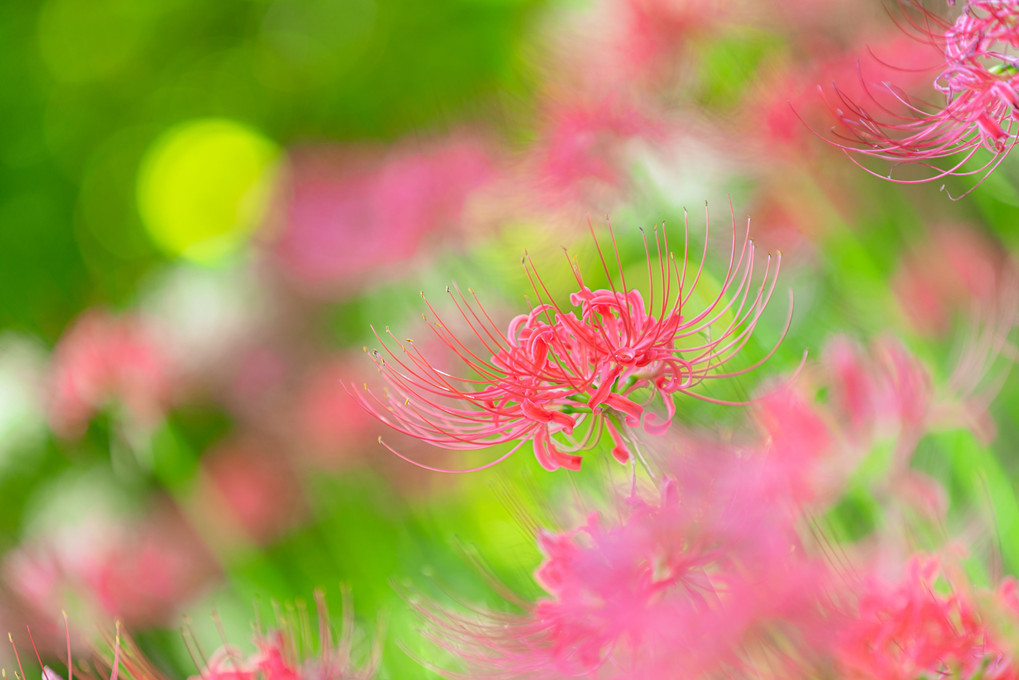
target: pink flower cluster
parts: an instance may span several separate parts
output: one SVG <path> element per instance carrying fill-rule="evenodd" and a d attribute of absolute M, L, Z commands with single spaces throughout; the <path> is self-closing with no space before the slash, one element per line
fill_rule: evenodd
<path fill-rule="evenodd" d="M 311 624 L 305 611 L 268 633 L 257 629 L 254 638 L 256 653 L 246 657 L 234 646 L 226 645 L 214 653 L 191 680 L 369 680 L 376 676 L 381 654 L 381 645 L 373 644 L 364 654 L 355 641 L 354 617 L 348 594 L 344 590 L 344 606 L 339 639 L 335 641 L 323 595 L 316 592 L 316 603 L 318 612 L 317 653 L 309 654 L 306 645 L 311 643 Z M 153 665 L 129 638 L 123 638 L 118 622 L 115 635 L 109 636 L 110 656 L 101 658 L 93 665 L 73 666 L 72 634 L 64 615 L 64 633 L 67 641 L 66 652 L 67 680 L 115 680 L 122 675 L 131 680 L 165 680 L 166 676 Z M 43 680 L 62 680 L 62 676 L 43 663 L 34 635 L 28 630 L 28 640 L 39 664 Z M 20 679 L 27 678 L 14 636 L 9 635 Z M 192 634 L 190 642 L 185 639 L 193 659 L 205 659 Z"/>
<path fill-rule="evenodd" d="M 316 597 L 318 612 L 318 654 L 308 655 L 301 645 L 302 641 L 306 642 L 310 629 L 308 617 L 304 616 L 293 626 L 284 626 L 268 633 L 256 632 L 255 639 L 256 653 L 246 657 L 235 647 L 227 645 L 219 649 L 192 680 L 368 680 L 375 677 L 381 651 L 380 645 L 373 646 L 365 660 L 361 661 L 355 658 L 353 609 L 345 596 L 341 634 L 339 640 L 334 642 L 327 609 L 322 594 L 318 593 Z"/>
<path fill-rule="evenodd" d="M 760 284 L 754 283 L 755 253 L 748 231 L 740 241 L 733 215 L 729 267 L 716 295 L 704 306 L 691 311 L 693 290 L 701 280 L 709 235 L 696 272 L 688 271 L 686 245 L 681 258 L 669 251 L 667 230 L 653 230 L 654 255 L 646 233 L 644 240 L 649 286 L 648 299 L 627 284 L 619 263 L 617 284 L 603 253 L 601 259 L 610 287 L 593 289 L 586 284 L 577 265 L 570 263 L 579 289 L 568 297 L 573 308 L 559 306 L 527 257 L 524 261 L 539 303 L 526 314 L 515 317 L 504 334 L 474 297 L 474 305 L 458 288 L 448 293 L 474 337 L 472 344 L 458 338 L 432 307 L 435 334 L 465 365 L 470 373 L 457 377 L 427 360 L 410 341 L 402 343 L 390 332 L 390 344 L 377 334 L 384 351 L 371 353 L 388 386 L 383 397 L 365 389 L 361 401 L 378 418 L 397 431 L 450 450 L 477 449 L 516 442 L 496 463 L 530 441 L 537 460 L 547 470 L 580 468 L 582 456 L 606 430 L 612 441 L 614 458 L 625 464 L 634 452 L 623 427 L 660 433 L 675 417 L 674 395 L 685 395 L 711 402 L 727 403 L 696 390 L 704 381 L 728 378 L 751 371 L 772 355 L 737 370 L 721 370 L 744 348 L 775 289 L 780 257 L 773 268 L 769 255 Z M 655 399 L 661 404 L 657 411 L 649 408 Z"/>
<path fill-rule="evenodd" d="M 196 534 L 175 509 L 162 508 L 140 521 L 126 525 L 95 519 L 88 524 L 50 536 L 41 536 L 6 555 L 0 567 L 4 582 L 13 589 L 13 604 L 32 613 L 32 617 L 45 620 L 66 603 L 65 599 L 73 592 L 83 596 L 81 603 L 98 618 L 115 617 L 132 626 L 144 626 L 172 621 L 183 602 L 200 590 L 218 572 L 213 559 Z"/>
<path fill-rule="evenodd" d="M 937 585 L 942 566 L 937 559 L 917 555 L 908 566 L 906 575 L 901 583 L 891 586 L 873 580 L 867 584 L 860 596 L 855 617 L 841 633 L 835 650 L 842 677 L 848 680 L 880 679 L 885 680 L 908 680 L 949 677 L 1002 680 L 1019 678 L 1019 670 L 1003 639 L 980 614 L 971 594 L 965 591 L 938 592 Z M 1019 614 L 1014 601 L 1014 581 L 1007 580 L 994 598 L 1002 611 L 1013 619 Z"/>
<path fill-rule="evenodd" d="M 851 680 L 1013 679 L 1018 677 L 1014 644 L 1019 608 L 1014 579 L 1005 579 L 996 590 L 971 586 L 953 561 L 916 553 L 895 577 L 853 561 L 851 545 L 832 545 L 812 516 L 818 500 L 805 498 L 793 477 L 814 473 L 822 461 L 790 451 L 796 437 L 776 438 L 774 423 L 765 422 L 764 445 L 745 448 L 716 444 L 697 447 L 661 486 L 658 500 L 633 490 L 571 529 L 537 532 L 542 559 L 533 576 L 546 594 L 534 601 L 501 589 L 517 612 L 453 611 L 422 601 L 418 609 L 431 626 L 431 637 L 455 658 L 459 672 L 448 677 L 543 679 L 570 677 L 617 679 L 752 677 L 776 679 L 830 677 Z M 792 402 L 770 399 L 768 413 L 786 417 L 785 427 L 810 430 L 809 441 L 825 447 L 827 436 L 817 421 L 805 419 Z"/>
<path fill-rule="evenodd" d="M 1016 144 L 1019 127 L 1016 112 L 1019 107 L 1019 63 L 1011 51 L 1019 47 L 1019 3 L 1014 0 L 969 0 L 955 23 L 950 23 L 922 7 L 917 0 L 908 2 L 920 17 L 906 17 L 917 39 L 937 47 L 943 58 L 934 86 L 945 102 L 940 105 L 921 104 L 887 83 L 883 86 L 893 94 L 898 105 L 894 108 L 882 103 L 868 91 L 867 95 L 884 118 L 880 119 L 837 88 L 834 109 L 844 130 L 834 143 L 848 152 L 891 161 L 917 164 L 933 169 L 935 174 L 918 180 L 895 180 L 908 183 L 935 180 L 950 175 L 984 176 L 996 168 Z M 991 153 L 990 159 L 972 170 L 967 164 L 981 149 Z M 944 159 L 950 159 L 943 167 L 936 164 Z"/>
<path fill-rule="evenodd" d="M 547 595 L 535 602 L 515 601 L 523 613 L 477 616 L 422 607 L 423 614 L 435 625 L 434 637 L 468 667 L 466 677 L 644 679 L 675 677 L 789 677 L 815 655 L 810 650 L 830 643 L 837 613 L 829 596 L 830 576 L 823 561 L 811 556 L 795 532 L 795 506 L 776 502 L 772 458 L 748 452 L 725 451 L 711 447 L 700 466 L 682 470 L 684 477 L 663 482 L 659 501 L 648 501 L 638 493 L 631 493 L 605 512 L 593 512 L 579 528 L 538 534 L 538 543 L 544 557 L 534 576 Z"/>

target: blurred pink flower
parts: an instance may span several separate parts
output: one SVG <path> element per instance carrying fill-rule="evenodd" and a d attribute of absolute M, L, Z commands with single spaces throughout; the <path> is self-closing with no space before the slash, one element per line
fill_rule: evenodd
<path fill-rule="evenodd" d="M 910 680 L 947 677 L 1011 680 L 1019 677 L 1019 670 L 1000 639 L 982 618 L 969 593 L 963 589 L 946 592 L 936 586 L 942 567 L 936 559 L 916 556 L 909 564 L 905 578 L 898 585 L 888 585 L 871 580 L 860 595 L 857 614 L 841 634 L 835 649 L 841 676 L 849 680 Z"/>
<path fill-rule="evenodd" d="M 356 357 L 341 354 L 310 362 L 293 390 L 287 395 L 288 401 L 279 415 L 285 428 L 286 446 L 295 463 L 306 469 L 325 471 L 330 474 L 345 473 L 353 468 L 369 468 L 373 474 L 379 474 L 403 497 L 409 499 L 429 495 L 440 489 L 448 489 L 456 481 L 446 476 L 438 476 L 418 467 L 405 465 L 399 458 L 378 455 L 378 420 L 363 408 L 357 396 L 351 394 L 350 383 L 363 384 L 368 368 L 360 354 Z M 406 455 L 425 460 L 434 450 L 422 441 L 395 433 L 387 442 Z"/>
<path fill-rule="evenodd" d="M 179 609 L 216 571 L 199 538 L 176 514 L 153 514 L 146 522 L 111 535 L 93 547 L 94 552 L 90 557 L 79 556 L 75 562 L 65 564 L 72 578 L 80 580 L 104 612 L 131 625 L 140 626 L 171 621 Z"/>
<path fill-rule="evenodd" d="M 309 292 L 335 294 L 363 286 L 367 272 L 406 261 L 419 253 L 433 232 L 456 226 L 469 197 L 496 176 L 488 151 L 480 142 L 464 137 L 455 137 L 434 144 L 403 142 L 385 154 L 309 148 L 294 150 L 290 157 L 290 171 L 280 192 L 282 225 L 271 246 L 274 260 L 293 281 Z"/>
<path fill-rule="evenodd" d="M 767 391 L 755 407 L 765 438 L 765 449 L 763 454 L 768 465 L 763 468 L 770 472 L 778 482 L 786 486 L 784 493 L 798 503 L 806 503 L 814 500 L 828 490 L 820 478 L 821 464 L 833 448 L 834 434 L 822 414 L 792 389 L 789 384 Z"/>
<path fill-rule="evenodd" d="M 533 603 L 522 600 L 523 614 L 491 614 L 478 618 L 424 606 L 421 611 L 435 626 L 434 637 L 465 664 L 470 677 L 642 679 L 684 677 L 742 676 L 788 678 L 810 666 L 811 646 L 828 637 L 825 620 L 827 571 L 821 563 L 807 557 L 793 529 L 795 509 L 761 472 L 762 459 L 733 455 L 726 451 L 704 451 L 715 460 L 683 473 L 688 479 L 664 482 L 660 501 L 650 502 L 633 493 L 605 513 L 592 513 L 580 528 L 558 532 L 541 532 L 537 538 L 544 557 L 534 576 L 548 596 Z"/>
<path fill-rule="evenodd" d="M 884 337 L 873 343 L 869 356 L 857 345 L 845 337 L 836 337 L 827 344 L 824 354 L 826 363 L 831 373 L 831 400 L 841 419 L 847 421 L 847 433 L 856 439 L 866 438 L 878 426 L 893 426 L 912 443 L 928 423 L 934 401 L 933 390 L 928 372 L 923 365 L 893 338 Z"/>
<path fill-rule="evenodd" d="M 1006 338 L 1015 324 L 1016 312 L 1013 288 L 1007 311 L 996 310 L 989 321 L 974 328 L 962 347 L 956 362 L 938 394 L 934 390 L 927 367 L 894 339 L 886 336 L 873 343 L 868 353 L 843 337 L 831 341 L 824 355 L 831 373 L 831 400 L 839 419 L 848 421 L 847 435 L 857 442 L 869 442 L 868 437 L 891 431 L 899 436 L 896 448 L 904 463 L 921 435 L 933 427 L 964 425 L 986 440 L 992 439 L 995 427 L 987 411 L 1017 356 Z"/>
<path fill-rule="evenodd" d="M 160 417 L 169 399 L 171 388 L 171 373 L 168 362 L 146 330 L 138 321 L 129 317 L 118 318 L 99 310 L 90 310 L 80 316 L 64 334 L 54 351 L 51 373 L 50 422 L 54 430 L 62 437 L 77 437 L 83 434 L 92 416 L 112 402 L 122 405 L 136 424 L 151 427 Z"/>
<path fill-rule="evenodd" d="M 906 109 L 897 90 L 890 92 L 871 85 L 896 80 L 899 88 L 912 92 L 928 85 L 930 80 L 929 71 L 932 65 L 938 63 L 939 53 L 934 47 L 898 33 L 868 33 L 862 38 L 867 42 L 854 44 L 848 48 L 824 44 L 811 45 L 805 54 L 768 80 L 748 99 L 746 121 L 754 126 L 748 139 L 764 141 L 766 154 L 801 156 L 813 148 L 811 130 L 831 126 L 831 105 L 819 93 L 819 83 L 828 86 L 837 82 L 839 98 L 854 101 L 871 98 L 879 108 L 894 111 Z"/>
<path fill-rule="evenodd" d="M 960 312 L 968 313 L 989 311 L 1002 292 L 1006 292 L 1002 285 L 1008 269 L 1005 251 L 973 229 L 962 225 L 938 225 L 904 258 L 892 284 L 903 310 L 916 327 L 923 332 L 941 334 L 949 330 L 954 315 Z"/>
<path fill-rule="evenodd" d="M 537 144 L 533 152 L 535 164 L 529 171 L 534 173 L 537 192 L 549 206 L 556 207 L 569 202 L 589 198 L 596 192 L 607 188 L 618 189 L 625 177 L 621 155 L 623 145 L 629 140 L 637 138 L 654 139 L 662 136 L 663 128 L 635 106 L 619 97 L 588 97 L 572 94 L 559 101 L 551 97 Z"/>
<path fill-rule="evenodd" d="M 393 348 L 376 333 L 384 351 L 371 353 L 388 386 L 384 395 L 358 391 L 366 408 L 393 429 L 443 448 L 455 450 L 477 449 L 516 442 L 510 450 L 484 468 L 503 460 L 530 441 L 537 459 L 545 469 L 580 469 L 580 452 L 591 447 L 605 428 L 613 440 L 616 459 L 626 463 L 631 453 L 619 428 L 624 425 L 654 432 L 665 430 L 675 413 L 674 395 L 683 395 L 715 403 L 730 403 L 698 393 L 695 388 L 705 381 L 731 378 L 756 369 L 770 357 L 775 348 L 750 366 L 730 371 L 723 370 L 748 341 L 776 286 L 780 257 L 772 271 L 770 255 L 759 285 L 754 282 L 754 248 L 748 233 L 740 241 L 733 214 L 729 266 L 717 295 L 699 309 L 689 310 L 693 292 L 703 273 L 709 238 L 695 273 L 688 272 L 686 247 L 681 257 L 670 252 L 666 230 L 653 230 L 655 256 L 644 235 L 649 286 L 647 303 L 639 291 L 629 289 L 618 263 L 619 282 L 614 282 L 600 245 L 599 252 L 611 289 L 590 290 L 572 260 L 571 264 L 579 289 L 569 300 L 580 312 L 557 307 L 527 257 L 524 261 L 539 303 L 527 314 L 517 316 L 503 334 L 470 290 L 474 305 L 458 288 L 448 294 L 474 336 L 475 347 L 458 339 L 431 306 L 434 334 L 465 364 L 469 374 L 459 377 L 430 363 L 412 342 L 402 343 L 387 329 Z M 644 408 L 657 395 L 665 415 Z M 633 399 L 637 390 L 651 391 L 641 404 Z M 574 431 L 590 420 L 586 435 L 574 438 Z"/>
<path fill-rule="evenodd" d="M 303 512 L 302 489 L 295 475 L 279 452 L 266 451 L 263 445 L 250 438 L 238 437 L 222 442 L 202 458 L 202 475 L 195 500 L 199 514 L 220 527 L 226 534 L 224 541 L 236 540 L 238 531 L 248 540 L 260 543 L 270 541 L 296 522 Z"/>
<path fill-rule="evenodd" d="M 678 52 L 685 44 L 692 33 L 707 30 L 714 26 L 727 11 L 727 6 L 707 0 L 616 0 L 614 18 L 618 23 L 613 27 L 619 32 L 618 47 L 630 76 L 653 76 L 662 72 L 679 59 Z"/>
<path fill-rule="evenodd" d="M 1009 51 L 1019 48 L 1019 33 L 1015 29 L 1019 8 L 1018 0 L 971 0 L 963 6 L 962 13 L 953 24 L 930 12 L 917 0 L 909 0 L 905 19 L 916 41 L 937 47 L 943 57 L 933 87 L 943 99 L 943 104 L 931 104 L 917 101 L 891 84 L 882 83 L 882 88 L 898 100 L 899 106 L 892 111 L 875 98 L 868 86 L 866 97 L 875 106 L 871 109 L 836 87 L 832 108 L 841 126 L 832 142 L 852 155 L 868 156 L 897 163 L 916 164 L 933 170 L 929 177 L 893 180 L 908 183 L 936 180 L 949 175 L 979 176 L 981 180 L 995 169 L 1016 144 L 1019 125 L 1015 113 L 1019 106 L 1019 63 Z M 982 150 L 991 155 L 980 167 L 969 169 L 965 165 Z M 919 17 L 910 16 L 908 9 L 915 9 Z M 872 174 L 882 175 L 861 165 Z"/>
<path fill-rule="evenodd" d="M 4 596 L 0 600 L 0 627 L 8 631 L 31 630 L 32 642 L 44 653 L 62 650 L 67 642 L 64 626 L 56 618 L 57 612 L 67 609 L 69 604 L 69 588 L 56 555 L 43 550 L 37 545 L 23 546 L 7 550 L 0 565 L 0 592 Z M 76 636 L 70 640 L 75 650 L 86 649 L 85 641 Z"/>
<path fill-rule="evenodd" d="M 986 438 L 987 408 L 1007 370 L 987 380 L 988 371 L 997 366 L 994 343 L 1000 336 L 984 332 L 972 349 L 966 349 L 946 380 L 935 383 L 926 365 L 895 338 L 884 334 L 866 346 L 841 335 L 828 340 L 819 362 L 806 368 L 807 380 L 798 380 L 794 390 L 787 388 L 766 393 L 757 402 L 757 413 L 770 442 L 766 450 L 771 454 L 779 474 L 793 490 L 788 492 L 801 502 L 836 500 L 860 469 L 864 458 L 871 455 L 866 474 L 869 491 L 888 502 L 937 520 L 945 519 L 949 495 L 939 482 L 912 466 L 913 457 L 923 436 L 940 429 L 964 427 Z"/>
<path fill-rule="evenodd" d="M 269 632 L 257 630 L 255 636 L 256 652 L 247 658 L 234 646 L 224 646 L 212 655 L 205 667 L 189 680 L 369 680 L 376 676 L 382 649 L 379 641 L 375 641 L 366 652 L 357 657 L 363 650 L 355 650 L 353 610 L 348 598 L 344 592 L 342 628 L 339 641 L 333 641 L 328 611 L 322 593 L 316 593 L 318 616 L 318 628 L 317 653 L 309 654 L 311 622 L 307 620 L 307 612 Z"/>
<path fill-rule="evenodd" d="M 751 1 L 741 4 L 740 24 L 766 25 L 769 29 L 782 32 L 788 43 L 801 47 L 838 37 L 873 34 L 876 28 L 875 23 L 888 17 L 879 6 L 862 5 L 844 0 L 788 0 L 782 3 L 759 3 Z"/>
<path fill-rule="evenodd" d="M 66 605 L 66 598 L 72 594 L 81 598 L 92 612 L 120 619 L 129 625 L 143 626 L 171 621 L 178 610 L 216 571 L 199 538 L 180 516 L 169 510 L 152 513 L 141 522 L 125 525 L 95 519 L 83 526 L 68 528 L 51 537 L 40 537 L 6 555 L 3 564 L 4 577 L 26 605 L 41 615 L 51 614 Z"/>
<path fill-rule="evenodd" d="M 248 346 L 236 346 L 230 361 L 222 361 L 220 366 L 228 371 L 224 381 L 222 400 L 239 419 L 254 426 L 264 425 L 285 406 L 287 382 L 293 369 L 284 352 L 264 344 L 255 343 Z"/>

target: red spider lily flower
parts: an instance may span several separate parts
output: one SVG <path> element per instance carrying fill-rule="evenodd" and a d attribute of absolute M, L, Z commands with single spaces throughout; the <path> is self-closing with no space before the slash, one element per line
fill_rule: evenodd
<path fill-rule="evenodd" d="M 376 333 L 383 349 L 372 354 L 388 388 L 380 397 L 365 387 L 361 404 L 391 428 L 445 449 L 468 450 L 513 443 L 511 450 L 478 470 L 502 461 L 530 441 L 537 459 L 545 469 L 580 469 L 582 451 L 589 449 L 606 429 L 614 442 L 613 455 L 621 462 L 628 462 L 632 452 L 620 427 L 641 427 L 655 434 L 667 428 L 675 413 L 674 395 L 684 395 L 715 403 L 731 403 L 695 391 L 704 381 L 736 377 L 757 368 L 774 353 L 778 343 L 760 360 L 736 371 L 723 368 L 741 352 L 774 291 L 780 262 L 769 255 L 760 284 L 755 283 L 754 247 L 747 231 L 741 241 L 733 214 L 729 267 L 717 295 L 702 308 L 691 311 L 693 293 L 704 272 L 709 233 L 695 275 L 687 269 L 687 239 L 681 261 L 670 251 L 666 230 L 653 230 L 655 257 L 644 233 L 649 285 L 648 299 L 627 285 L 613 236 L 619 283 L 618 288 L 600 246 L 598 251 L 610 288 L 588 288 L 575 262 L 569 261 L 580 290 L 570 295 L 571 310 L 557 305 L 528 257 L 523 260 L 539 302 L 529 313 L 515 317 L 504 334 L 470 291 L 473 303 L 457 288 L 446 290 L 475 338 L 461 341 L 430 305 L 435 335 L 465 364 L 467 375 L 459 377 L 427 360 L 410 341 L 403 343 L 387 330 L 389 343 Z M 662 412 L 652 412 L 647 408 L 658 397 Z"/>
<path fill-rule="evenodd" d="M 931 79 L 931 65 L 942 62 L 940 52 L 929 44 L 920 42 L 896 29 L 888 29 L 881 32 L 867 31 L 865 45 L 855 40 L 843 48 L 810 45 L 803 58 L 796 61 L 774 75 L 774 79 L 748 100 L 749 108 L 746 121 L 762 133 L 758 135 L 770 160 L 775 156 L 799 158 L 807 152 L 810 132 L 831 123 L 832 113 L 830 102 L 818 96 L 818 83 L 837 83 L 837 99 L 855 102 L 877 100 L 869 105 L 887 109 L 901 106 L 898 90 L 913 92 L 929 86 Z M 896 81 L 897 88 L 893 93 L 867 84 Z M 880 57 L 861 60 L 860 55 L 864 50 Z"/>
<path fill-rule="evenodd" d="M 401 345 L 403 359 L 378 336 L 389 359 L 376 352 L 372 354 L 388 385 L 384 399 L 367 391 L 361 402 L 384 423 L 403 433 L 447 449 L 478 449 L 511 442 L 518 443 L 498 460 L 502 461 L 526 442 L 532 440 L 535 455 L 544 467 L 578 469 L 581 457 L 564 453 L 551 439 L 557 433 L 571 434 L 585 415 L 576 411 L 577 395 L 587 386 L 576 382 L 571 370 L 558 364 L 558 355 L 551 357 L 553 343 L 560 352 L 566 348 L 555 327 L 538 319 L 548 308 L 542 305 L 512 321 L 508 333 L 502 337 L 478 302 L 476 310 L 457 289 L 465 319 L 492 358 L 486 362 L 455 337 L 434 310 L 436 335 L 479 377 L 458 379 L 432 365 L 411 343 Z"/>
<path fill-rule="evenodd" d="M 936 47 L 943 57 L 934 86 L 945 102 L 940 105 L 919 103 L 886 82 L 883 87 L 894 97 L 897 111 L 868 92 L 869 98 L 886 118 L 881 121 L 860 104 L 846 96 L 836 87 L 835 111 L 845 129 L 833 143 L 849 153 L 873 157 L 897 163 L 916 164 L 935 170 L 929 177 L 918 179 L 888 178 L 905 183 L 932 181 L 951 175 L 985 177 L 998 166 L 1017 143 L 1019 128 L 1016 112 L 1019 107 L 1019 60 L 1008 52 L 1019 47 L 1019 0 L 970 0 L 954 24 L 925 10 L 916 0 L 910 0 L 921 15 L 906 19 L 915 38 Z M 988 151 L 991 157 L 977 169 L 963 167 L 982 150 Z M 944 159 L 950 159 L 944 167 L 937 162 Z"/>
<path fill-rule="evenodd" d="M 324 598 L 321 593 L 315 593 L 318 618 L 317 641 L 313 636 L 307 611 L 302 608 L 276 630 L 265 632 L 257 627 L 254 640 L 256 652 L 247 658 L 234 646 L 225 646 L 200 664 L 199 674 L 189 680 L 369 680 L 376 677 L 383 647 L 376 643 L 361 651 L 355 643 L 354 619 L 348 591 L 343 591 L 343 614 L 339 638 L 335 640 Z M 138 650 L 129 637 L 123 636 L 118 622 L 114 636 L 104 635 L 112 653 L 112 660 L 97 650 L 91 654 L 92 663 L 74 666 L 72 653 L 71 632 L 64 614 L 64 630 L 67 640 L 66 654 L 67 680 L 117 680 L 120 676 L 132 680 L 167 680 Z M 30 630 L 28 636 L 37 661 L 42 670 L 42 680 L 62 680 L 61 676 L 44 664 Z M 194 660 L 205 659 L 192 635 L 185 635 L 185 643 Z M 14 680 L 27 680 L 14 637 L 9 635 L 19 673 Z M 316 644 L 317 653 L 309 653 L 307 645 Z"/>
<path fill-rule="evenodd" d="M 712 462 L 682 479 L 663 482 L 660 499 L 649 500 L 632 493 L 605 512 L 593 512 L 582 526 L 567 531 L 541 531 L 536 538 L 544 557 L 534 576 L 547 595 L 533 602 L 500 588 L 521 613 L 461 613 L 419 603 L 418 610 L 431 623 L 426 634 L 460 660 L 466 673 L 445 677 L 545 679 L 571 677 L 606 679 L 725 677 L 798 677 L 795 666 L 808 663 L 804 648 L 829 638 L 824 611 L 830 576 L 822 561 L 808 558 L 793 528 L 793 505 L 779 502 L 763 471 L 764 460 L 710 450 Z"/>
<path fill-rule="evenodd" d="M 382 646 L 374 643 L 363 659 L 359 659 L 354 645 L 354 620 L 347 590 L 343 594 L 343 617 L 339 640 L 334 643 L 327 606 L 321 592 L 316 593 L 316 605 L 318 617 L 318 653 L 309 656 L 301 645 L 309 642 L 311 626 L 306 611 L 289 624 L 270 632 L 257 631 L 255 635 L 256 652 L 247 658 L 235 647 L 228 645 L 219 649 L 192 680 L 369 680 L 375 677 L 381 657 Z M 192 652 L 197 659 L 203 657 Z"/>
<path fill-rule="evenodd" d="M 909 680 L 941 677 L 1011 679 L 1019 677 L 1019 668 L 1007 652 L 1008 648 L 976 607 L 972 594 L 963 590 L 944 594 L 934 587 L 943 568 L 936 559 L 916 557 L 910 562 L 905 580 L 893 587 L 876 583 L 869 583 L 860 598 L 857 615 L 842 633 L 836 647 L 836 656 L 841 668 L 840 676 L 850 680 L 876 678 L 891 680 Z M 1013 584 L 1007 581 L 998 597 L 1006 609 Z"/>

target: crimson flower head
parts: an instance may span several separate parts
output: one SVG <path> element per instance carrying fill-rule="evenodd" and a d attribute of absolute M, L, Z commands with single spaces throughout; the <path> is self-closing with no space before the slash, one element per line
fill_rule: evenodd
<path fill-rule="evenodd" d="M 869 156 L 897 163 L 919 164 L 935 171 L 927 177 L 919 179 L 894 179 L 900 182 L 911 183 L 935 180 L 951 175 L 985 176 L 997 167 L 1016 144 L 1019 131 L 1019 60 L 1014 53 L 1019 46 L 1019 0 L 971 0 L 963 6 L 961 14 L 953 24 L 923 8 L 917 0 L 910 0 L 920 15 L 909 18 L 905 27 L 917 39 L 933 46 L 942 55 L 934 85 L 940 103 L 919 103 L 888 83 L 884 86 L 895 101 L 893 106 L 868 93 L 873 105 L 870 110 L 846 96 L 836 87 L 834 109 L 844 129 L 833 143 L 852 154 Z M 965 165 L 983 149 L 990 153 L 990 159 L 975 169 Z"/>
<path fill-rule="evenodd" d="M 716 403 L 731 403 L 702 394 L 697 387 L 706 381 L 729 378 L 751 371 L 768 359 L 778 346 L 754 364 L 730 371 L 725 367 L 746 345 L 775 288 L 780 259 L 768 257 L 759 283 L 755 274 L 754 246 L 747 230 L 740 239 L 733 214 L 728 269 L 713 297 L 699 307 L 692 296 L 706 269 L 708 231 L 697 268 L 688 267 L 688 237 L 681 256 L 671 252 L 666 228 L 643 234 L 648 286 L 646 295 L 627 284 L 611 227 L 615 275 L 595 235 L 595 242 L 609 287 L 593 288 L 586 283 L 576 262 L 567 255 L 577 286 L 566 305 L 558 304 L 526 255 L 524 263 L 538 303 L 501 330 L 469 288 L 467 296 L 456 286 L 446 289 L 472 337 L 461 340 L 430 304 L 432 332 L 464 366 L 459 375 L 428 360 L 411 341 L 401 342 L 390 332 L 376 335 L 383 348 L 371 353 L 387 386 L 381 394 L 366 388 L 358 394 L 364 407 L 393 429 L 445 449 L 464 450 L 511 445 L 498 459 L 474 470 L 494 465 L 529 443 L 539 463 L 547 470 L 580 468 L 582 456 L 606 432 L 612 440 L 612 455 L 621 463 L 629 462 L 634 452 L 628 430 L 638 427 L 655 434 L 667 429 L 676 412 L 674 397 L 681 395 Z M 687 220 L 683 236 L 690 235 Z"/>

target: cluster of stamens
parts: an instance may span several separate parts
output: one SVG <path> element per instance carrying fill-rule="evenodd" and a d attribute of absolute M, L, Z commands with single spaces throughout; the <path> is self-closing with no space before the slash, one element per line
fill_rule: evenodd
<path fill-rule="evenodd" d="M 605 431 L 612 438 L 614 458 L 626 464 L 635 454 L 631 432 L 638 428 L 657 434 L 668 427 L 676 413 L 675 394 L 720 403 L 732 403 L 703 394 L 697 387 L 706 380 L 732 377 L 754 369 L 772 355 L 736 371 L 719 370 L 743 349 L 774 291 L 780 261 L 768 257 L 760 283 L 754 283 L 755 250 L 748 231 L 739 239 L 734 216 L 728 270 L 717 294 L 704 307 L 691 312 L 693 290 L 701 280 L 707 255 L 708 233 L 696 272 L 688 264 L 688 238 L 680 260 L 670 251 L 665 227 L 642 235 L 647 262 L 648 298 L 626 283 L 614 234 L 609 230 L 617 267 L 614 275 L 595 235 L 595 242 L 609 287 L 592 289 L 586 283 L 576 262 L 566 254 L 579 289 L 569 296 L 570 306 L 559 306 L 527 255 L 523 262 L 538 301 L 529 312 L 513 318 L 504 334 L 469 288 L 466 296 L 456 285 L 446 290 L 473 338 L 465 343 L 428 303 L 433 333 L 469 370 L 459 377 L 433 365 L 411 341 L 401 342 L 390 332 L 376 334 L 383 350 L 371 353 L 388 386 L 381 397 L 365 387 L 361 403 L 394 430 L 446 449 L 467 450 L 512 443 L 510 450 L 482 468 L 502 461 L 528 442 L 544 469 L 579 469 L 582 455 Z"/>

